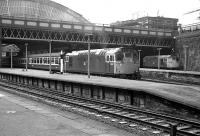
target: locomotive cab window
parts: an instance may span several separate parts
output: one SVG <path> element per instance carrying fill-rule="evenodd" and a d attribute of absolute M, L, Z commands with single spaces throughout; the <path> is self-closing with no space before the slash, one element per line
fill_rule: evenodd
<path fill-rule="evenodd" d="M 113 62 L 114 60 L 114 56 L 112 55 L 107 55 L 106 58 L 106 62 Z"/>
<path fill-rule="evenodd" d="M 109 62 L 110 60 L 110 56 L 108 54 L 106 57 L 106 62 Z"/>
<path fill-rule="evenodd" d="M 112 55 L 110 55 L 110 61 L 114 62 L 112 61 L 114 61 L 114 56 Z"/>
<path fill-rule="evenodd" d="M 116 56 L 116 61 L 122 61 L 123 59 L 123 54 L 121 53 L 117 53 Z"/>

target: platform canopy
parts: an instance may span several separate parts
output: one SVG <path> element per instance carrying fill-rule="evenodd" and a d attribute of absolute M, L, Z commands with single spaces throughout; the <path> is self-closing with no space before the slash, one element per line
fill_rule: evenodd
<path fill-rule="evenodd" d="M 50 0 L 0 0 L 0 15 L 2 16 L 21 17 L 35 19 L 55 20 L 81 23 L 88 23 L 90 22 L 83 17 L 83 16 L 76 12 L 62 5 L 57 3 Z"/>

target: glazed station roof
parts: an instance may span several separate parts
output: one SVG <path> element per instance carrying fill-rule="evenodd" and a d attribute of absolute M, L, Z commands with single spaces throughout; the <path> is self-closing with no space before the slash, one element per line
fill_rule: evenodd
<path fill-rule="evenodd" d="M 50 0 L 0 0 L 0 15 L 3 16 L 20 17 L 33 19 L 37 19 L 54 20 L 65 21 L 79 23 L 88 23 L 90 22 L 83 17 L 83 16 L 76 12 L 62 5 L 57 3 Z"/>

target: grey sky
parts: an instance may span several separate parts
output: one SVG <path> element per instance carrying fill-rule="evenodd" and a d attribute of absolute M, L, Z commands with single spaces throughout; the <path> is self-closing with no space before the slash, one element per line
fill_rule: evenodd
<path fill-rule="evenodd" d="M 185 13 L 194 10 L 199 9 L 200 7 L 200 0 L 52 0 L 63 5 L 79 13 L 85 17 L 87 19 L 93 23 L 108 24 L 112 23 L 112 22 L 125 20 L 134 19 L 138 17 L 147 16 L 145 15 L 152 16 L 158 16 L 156 15 L 172 18 L 177 18 L 179 19 L 179 23 L 184 24 L 188 24 L 196 22 L 200 22 L 197 18 L 200 14 L 197 12 L 192 14 L 186 15 L 183 14 Z"/>

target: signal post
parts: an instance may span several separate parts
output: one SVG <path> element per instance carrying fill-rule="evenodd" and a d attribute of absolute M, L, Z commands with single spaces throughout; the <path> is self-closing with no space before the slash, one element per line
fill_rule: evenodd
<path fill-rule="evenodd" d="M 2 61 L 2 28 L 0 26 L 0 68 L 2 67 L 2 63 L 1 65 Z"/>

